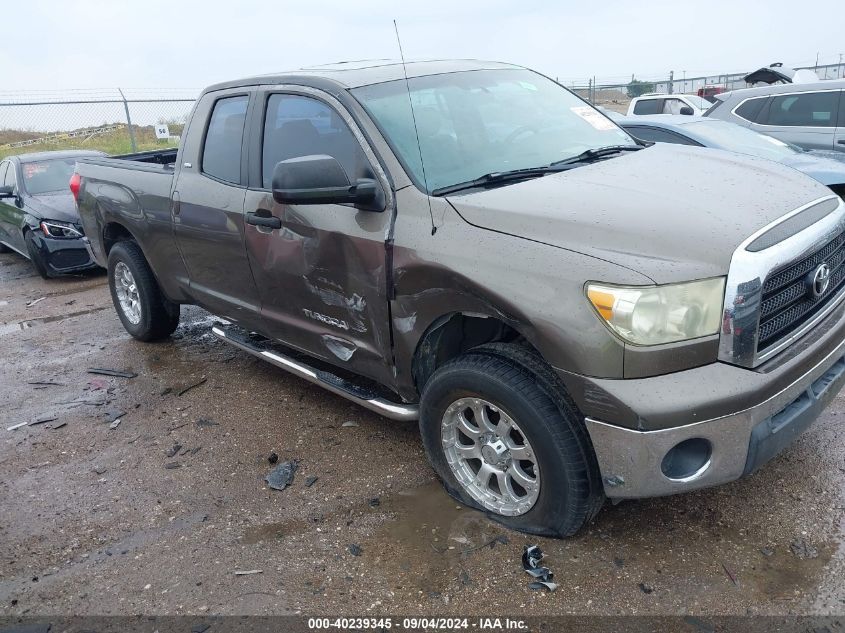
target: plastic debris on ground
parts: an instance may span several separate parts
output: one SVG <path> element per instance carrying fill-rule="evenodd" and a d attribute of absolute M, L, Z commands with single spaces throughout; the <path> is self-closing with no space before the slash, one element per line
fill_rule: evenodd
<path fill-rule="evenodd" d="M 283 490 L 292 484 L 294 479 L 294 474 L 298 467 L 298 460 L 292 460 L 279 463 L 265 478 L 265 480 L 270 488 L 277 490 Z"/>
<path fill-rule="evenodd" d="M 547 567 L 538 565 L 544 557 L 542 550 L 536 545 L 525 546 L 522 557 L 523 569 L 535 579 L 528 586 L 532 589 L 537 590 L 545 588 L 549 591 L 554 591 L 558 585 L 553 581 L 554 575 Z"/>

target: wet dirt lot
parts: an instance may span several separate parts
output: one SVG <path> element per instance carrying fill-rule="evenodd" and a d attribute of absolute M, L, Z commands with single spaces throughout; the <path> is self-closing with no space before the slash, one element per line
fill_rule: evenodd
<path fill-rule="evenodd" d="M 170 342 L 143 345 L 127 336 L 113 311 L 103 274 L 42 281 L 19 255 L 0 256 L 0 615 L 73 614 L 273 614 L 392 615 L 697 614 L 841 614 L 845 609 L 843 522 L 845 502 L 845 400 L 841 397 L 793 447 L 753 477 L 716 489 L 668 498 L 608 505 L 582 535 L 567 541 L 537 539 L 506 530 L 480 514 L 457 506 L 439 487 L 426 463 L 415 425 L 388 421 L 215 340 L 208 332 L 211 316 L 197 308 L 183 308 L 181 325 Z M 520 561 L 523 545 L 539 543 L 560 585 L 555 593 L 531 591 Z M 272 450 L 283 460 L 300 459 L 293 486 L 279 492 L 265 485 Z M 134 379 L 94 375 L 86 370 L 97 367 L 136 373 Z M 7 431 L 7 427 L 44 417 L 56 419 Z"/>

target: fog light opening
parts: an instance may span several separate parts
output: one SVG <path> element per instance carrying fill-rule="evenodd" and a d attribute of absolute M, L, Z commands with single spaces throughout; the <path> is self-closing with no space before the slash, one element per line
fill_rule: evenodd
<path fill-rule="evenodd" d="M 712 443 L 704 438 L 693 438 L 682 441 L 669 450 L 664 457 L 661 464 L 662 473 L 670 480 L 683 482 L 692 480 L 698 477 L 709 467 L 712 453 Z"/>

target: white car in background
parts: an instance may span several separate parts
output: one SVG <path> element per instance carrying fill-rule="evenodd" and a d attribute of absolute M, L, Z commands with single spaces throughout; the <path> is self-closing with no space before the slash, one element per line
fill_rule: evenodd
<path fill-rule="evenodd" d="M 680 94 L 663 94 L 649 93 L 633 99 L 630 104 L 627 112 L 628 116 L 663 114 L 700 116 L 713 105 L 703 98 L 696 95 Z"/>

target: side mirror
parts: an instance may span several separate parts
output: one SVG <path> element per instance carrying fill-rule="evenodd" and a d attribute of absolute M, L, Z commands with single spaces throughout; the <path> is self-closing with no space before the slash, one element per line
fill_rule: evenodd
<path fill-rule="evenodd" d="M 694 115 L 694 111 L 692 107 L 688 106 L 682 106 L 679 111 L 679 114 L 691 116 Z"/>
<path fill-rule="evenodd" d="M 13 190 L 13 186 L 4 186 L 0 188 L 0 199 L 7 198 L 16 198 L 17 194 Z"/>
<path fill-rule="evenodd" d="M 285 204 L 340 204 L 344 203 L 363 204 L 373 202 L 376 197 L 377 189 L 376 182 L 371 179 L 358 179 L 355 184 L 351 184 L 341 164 L 334 158 L 326 155 L 311 155 L 284 160 L 277 163 L 273 171 L 272 190 L 274 201 Z"/>

